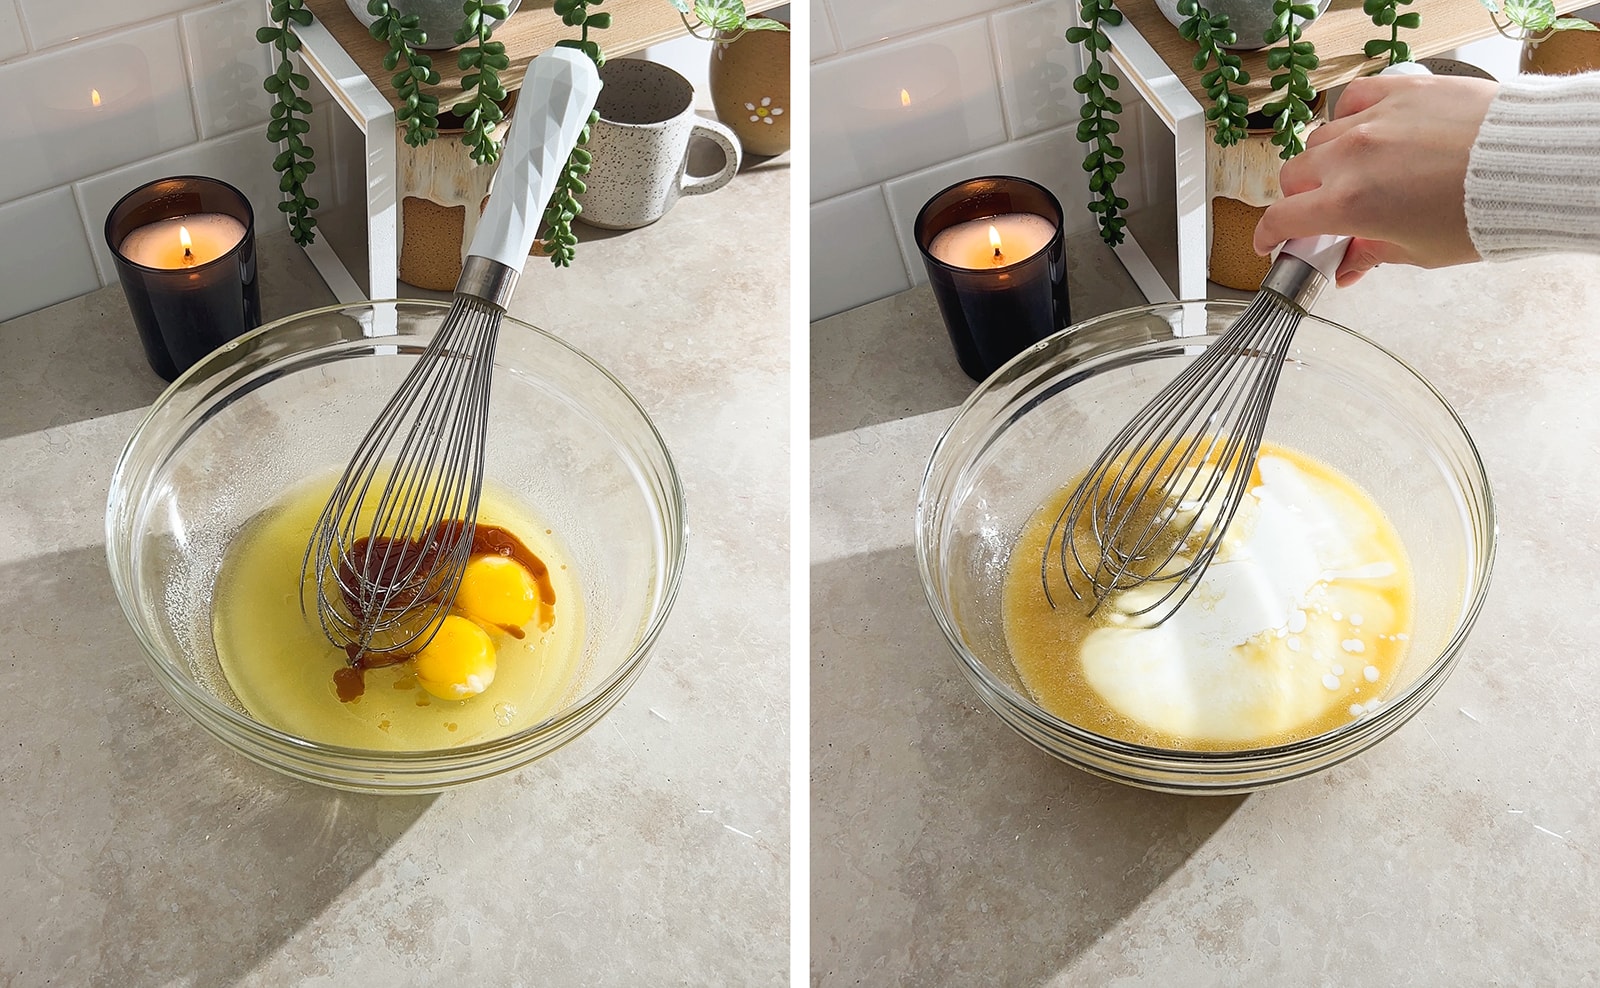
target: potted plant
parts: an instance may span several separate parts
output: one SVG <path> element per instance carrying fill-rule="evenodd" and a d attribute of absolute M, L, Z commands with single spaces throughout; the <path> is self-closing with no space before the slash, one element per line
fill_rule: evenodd
<path fill-rule="evenodd" d="M 708 77 L 710 93 L 718 119 L 733 130 L 745 152 L 769 156 L 787 151 L 790 145 L 789 26 L 776 18 L 748 15 L 743 0 L 671 0 L 692 36 L 714 42 Z"/>
<path fill-rule="evenodd" d="M 1481 0 L 1500 35 L 1522 43 L 1520 71 L 1541 74 L 1562 74 L 1600 69 L 1600 28 L 1582 17 L 1558 16 L 1552 0 Z"/>
<path fill-rule="evenodd" d="M 304 95 L 310 80 L 295 70 L 291 56 L 302 46 L 293 28 L 312 22 L 304 0 L 270 0 L 270 24 L 258 30 L 256 40 L 277 50 L 277 64 L 263 87 L 275 97 L 266 137 L 281 149 L 273 162 L 285 198 L 278 206 L 287 216 L 292 236 L 301 246 L 315 242 L 317 200 L 306 193 L 306 181 L 315 170 L 314 151 L 306 142 L 312 105 Z M 492 166 L 498 161 L 507 94 L 498 74 L 511 64 L 503 43 L 492 40 L 494 28 L 509 16 L 520 0 L 462 0 L 453 39 L 463 94 L 445 110 L 459 120 L 460 143 L 473 165 Z M 424 149 L 440 135 L 440 98 L 424 88 L 440 82 L 428 51 L 443 47 L 422 28 L 420 15 L 402 11 L 408 0 L 366 0 L 368 33 L 389 46 L 384 61 L 401 102 L 395 111 L 407 146 Z M 570 228 L 591 156 L 581 145 L 588 139 L 586 127 L 563 172 L 546 212 L 543 238 L 536 246 L 560 267 L 571 263 L 577 241 Z M 566 25 L 580 29 L 579 37 L 556 43 L 584 51 L 599 64 L 605 60 L 598 41 L 590 37 L 590 31 L 610 27 L 611 14 L 591 11 L 605 0 L 555 0 L 554 9 Z M 487 170 L 481 180 L 487 190 Z"/>
<path fill-rule="evenodd" d="M 1170 17 L 1182 37 L 1196 46 L 1192 64 L 1210 103 L 1205 112 L 1216 147 L 1227 150 L 1259 135 L 1277 149 L 1276 159 L 1287 160 L 1304 150 L 1304 136 L 1315 115 L 1319 97 L 1311 88 L 1310 73 L 1320 64 L 1312 42 L 1301 37 L 1304 29 L 1327 5 L 1326 0 L 1314 4 L 1292 0 L 1249 0 L 1246 6 L 1233 5 L 1236 13 L 1271 5 L 1259 40 L 1241 38 L 1231 26 L 1231 16 L 1195 0 L 1176 0 Z M 1127 200 L 1116 194 L 1115 180 L 1126 168 L 1117 140 L 1121 103 L 1114 96 L 1119 80 L 1107 72 L 1100 56 L 1111 48 L 1104 28 L 1122 23 L 1114 0 L 1080 0 L 1080 25 L 1068 30 L 1066 40 L 1083 47 L 1084 69 L 1074 81 L 1074 90 L 1085 97 L 1076 136 L 1090 148 L 1083 163 L 1092 197 L 1088 207 L 1095 215 L 1102 239 L 1113 247 L 1125 239 Z M 1368 41 L 1363 52 L 1370 58 L 1386 56 L 1391 63 L 1410 59 L 1410 51 L 1398 32 L 1419 26 L 1420 15 L 1399 10 L 1413 0 L 1365 0 L 1363 10 L 1387 36 Z M 1266 48 L 1273 95 L 1256 114 L 1250 114 L 1243 88 L 1251 78 L 1236 50 Z M 1244 212 L 1237 226 L 1254 228 Z M 1252 250 L 1247 267 L 1253 270 L 1257 263 Z M 1263 205 L 1243 204 L 1258 214 Z M 1252 277 L 1247 271 L 1237 281 L 1245 283 Z M 1219 9 L 1226 0 L 1210 0 Z"/>

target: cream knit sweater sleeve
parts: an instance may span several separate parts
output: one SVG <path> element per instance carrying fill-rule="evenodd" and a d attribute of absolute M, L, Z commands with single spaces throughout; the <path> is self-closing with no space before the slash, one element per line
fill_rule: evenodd
<path fill-rule="evenodd" d="M 1543 253 L 1566 252 L 1600 253 L 1600 72 L 1569 76 L 1519 76 L 1502 83 L 1472 147 L 1465 184 L 1465 211 L 1471 240 L 1483 259 L 1502 260 Z"/>

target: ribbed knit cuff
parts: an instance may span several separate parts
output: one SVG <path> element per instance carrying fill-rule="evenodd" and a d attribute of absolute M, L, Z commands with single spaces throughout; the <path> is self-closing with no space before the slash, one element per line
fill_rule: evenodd
<path fill-rule="evenodd" d="M 1573 252 L 1600 253 L 1600 72 L 1571 76 L 1519 76 L 1502 83 L 1471 150 L 1465 186 L 1465 209 L 1469 234 L 1479 254 L 1485 259 L 1502 260 L 1542 253 Z"/>

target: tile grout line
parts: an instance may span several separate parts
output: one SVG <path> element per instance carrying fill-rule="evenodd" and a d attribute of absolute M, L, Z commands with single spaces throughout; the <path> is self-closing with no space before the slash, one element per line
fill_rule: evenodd
<path fill-rule="evenodd" d="M 21 54 L 15 57 L 15 60 L 25 59 L 34 49 L 34 44 L 31 30 L 28 25 L 20 0 L 11 0 L 12 6 L 18 22 L 19 28 L 26 50 Z"/>
<path fill-rule="evenodd" d="M 208 136 L 201 117 L 194 59 L 184 20 L 189 11 L 174 17 L 174 25 L 177 33 L 191 113 L 197 141 L 205 140 Z"/>
<path fill-rule="evenodd" d="M 87 207 L 80 185 L 83 180 L 77 182 L 69 183 L 68 187 L 87 237 L 92 262 L 101 287 L 105 287 L 111 283 L 105 270 L 103 270 L 99 253 L 95 248 L 95 231 L 88 214 Z"/>

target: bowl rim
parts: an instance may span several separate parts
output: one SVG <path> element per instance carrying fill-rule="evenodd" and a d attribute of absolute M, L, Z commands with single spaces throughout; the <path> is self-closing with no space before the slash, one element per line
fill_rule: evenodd
<path fill-rule="evenodd" d="M 117 459 L 108 488 L 105 527 L 107 560 L 117 601 L 159 680 L 169 689 L 175 689 L 235 729 L 277 747 L 334 761 L 380 763 L 386 768 L 459 768 L 472 763 L 489 763 L 529 747 L 598 709 L 602 713 L 621 698 L 611 694 L 643 668 L 668 618 L 680 590 L 689 535 L 683 486 L 674 460 L 659 429 L 632 392 L 603 365 L 567 341 L 539 327 L 503 312 L 502 331 L 507 323 L 532 332 L 566 350 L 601 375 L 637 414 L 664 460 L 666 488 L 666 566 L 651 612 L 638 642 L 612 672 L 584 693 L 577 702 L 513 734 L 448 748 L 401 750 L 353 747 L 307 739 L 246 716 L 205 689 L 189 685 L 146 632 L 119 580 L 116 494 L 142 437 L 169 401 L 184 389 L 233 364 L 232 353 L 288 324 L 313 317 L 386 306 L 449 310 L 450 301 L 393 298 L 335 303 L 287 315 L 247 332 L 214 350 L 177 377 L 154 400 L 134 428 Z M 376 341 L 404 335 L 397 332 L 365 338 Z M 340 347 L 353 341 L 345 340 L 325 346 Z M 216 734 L 214 725 L 201 723 Z"/>
<path fill-rule="evenodd" d="M 1361 742 L 1372 733 L 1371 744 L 1390 733 L 1418 710 L 1417 698 L 1430 699 L 1450 672 L 1487 599 L 1499 540 L 1492 481 L 1475 442 L 1455 408 L 1428 379 L 1398 355 L 1367 336 L 1323 316 L 1305 312 L 1301 315 L 1348 337 L 1386 359 L 1421 385 L 1458 430 L 1471 459 L 1469 465 L 1483 485 L 1482 527 L 1488 536 L 1481 549 L 1474 590 L 1462 607 L 1450 637 L 1431 662 L 1400 694 L 1386 698 L 1376 711 L 1311 737 L 1265 746 L 1220 750 L 1178 749 L 1142 744 L 1103 735 L 1063 720 L 1001 680 L 967 648 L 950 614 L 941 606 L 929 560 L 928 531 L 939 507 L 929 495 L 936 471 L 957 429 L 991 390 L 1013 368 L 1067 342 L 1075 334 L 1137 315 L 1151 315 L 1164 311 L 1186 312 L 1198 304 L 1206 313 L 1218 308 L 1244 312 L 1249 300 L 1193 299 L 1143 303 L 1092 317 L 1052 334 L 1010 359 L 974 389 L 939 436 L 928 459 L 918 493 L 914 550 L 925 598 L 945 638 L 965 672 L 982 683 L 989 694 L 1005 698 L 1010 708 L 1045 728 L 1106 755 L 1172 763 L 1186 768 L 1257 769 L 1264 763 L 1289 762 L 1334 751 L 1348 757 L 1367 747 Z M 1172 337 L 1186 345 L 1219 338 L 1209 331 L 1205 335 Z M 1113 354 L 1097 353 L 1084 361 L 1100 360 Z M 1051 754 L 1073 761 L 1066 753 L 1050 750 Z"/>

